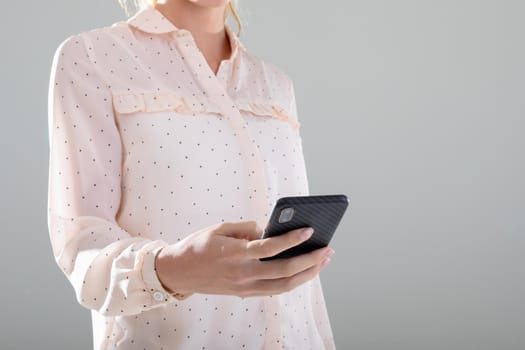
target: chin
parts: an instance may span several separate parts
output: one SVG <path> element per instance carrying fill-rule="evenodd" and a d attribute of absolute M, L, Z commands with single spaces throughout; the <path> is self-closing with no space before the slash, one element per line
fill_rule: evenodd
<path fill-rule="evenodd" d="M 199 6 L 204 7 L 220 7 L 225 6 L 228 4 L 229 0 L 187 0 Z"/>

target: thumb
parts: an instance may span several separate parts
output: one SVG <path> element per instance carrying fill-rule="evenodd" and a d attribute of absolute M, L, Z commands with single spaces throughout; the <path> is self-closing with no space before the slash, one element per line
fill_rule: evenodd
<path fill-rule="evenodd" d="M 221 224 L 216 231 L 219 234 L 236 238 L 241 239 L 245 239 L 249 241 L 257 239 L 260 239 L 263 232 L 262 228 L 261 228 L 254 219 L 249 221 L 227 222 Z"/>

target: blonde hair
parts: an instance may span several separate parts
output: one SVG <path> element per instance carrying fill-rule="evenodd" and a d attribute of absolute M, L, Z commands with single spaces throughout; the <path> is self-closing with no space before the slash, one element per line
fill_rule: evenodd
<path fill-rule="evenodd" d="M 224 18 L 225 24 L 229 13 L 235 21 L 238 28 L 237 36 L 241 36 L 240 35 L 242 28 L 241 20 L 237 10 L 238 0 L 229 0 L 225 10 Z M 133 0 L 134 5 L 136 10 L 142 9 L 150 5 L 156 6 L 158 0 Z M 127 16 L 129 16 L 128 3 L 132 0 L 118 0 L 119 4 L 124 10 Z"/>

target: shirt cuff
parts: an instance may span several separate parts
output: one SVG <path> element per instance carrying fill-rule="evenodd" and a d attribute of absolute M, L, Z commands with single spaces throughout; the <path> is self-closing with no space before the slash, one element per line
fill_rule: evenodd
<path fill-rule="evenodd" d="M 187 294 L 173 293 L 173 294 L 163 286 L 156 272 L 155 261 L 156 256 L 160 251 L 163 248 L 169 244 L 165 244 L 155 248 L 146 253 L 143 263 L 142 270 L 142 275 L 148 292 L 151 296 L 153 304 L 157 304 L 173 302 L 177 300 L 184 300 L 194 294 L 192 293 Z"/>

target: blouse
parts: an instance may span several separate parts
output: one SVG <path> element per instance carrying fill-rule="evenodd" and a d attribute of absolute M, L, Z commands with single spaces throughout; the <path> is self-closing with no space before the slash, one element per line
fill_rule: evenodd
<path fill-rule="evenodd" d="M 125 21 L 71 35 L 63 40 L 54 53 L 49 84 L 48 107 L 49 142 L 48 229 L 55 261 L 72 286 L 79 304 L 91 311 L 94 349 L 316 349 L 335 349 L 334 341 L 319 275 L 290 291 L 276 295 L 242 298 L 230 295 L 211 295 L 195 293 L 183 300 L 174 297 L 161 285 L 154 268 L 154 255 L 163 247 L 177 242 L 193 232 L 220 222 L 254 220 L 264 228 L 274 204 L 280 196 L 307 195 L 309 190 L 292 79 L 275 65 L 250 53 L 227 24 L 226 30 L 232 50 L 230 58 L 221 62 L 217 74 L 212 71 L 189 31 L 175 26 L 153 6 L 141 9 Z"/>

